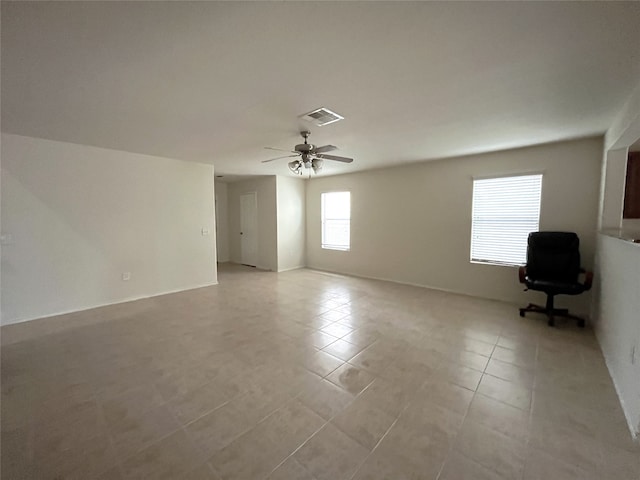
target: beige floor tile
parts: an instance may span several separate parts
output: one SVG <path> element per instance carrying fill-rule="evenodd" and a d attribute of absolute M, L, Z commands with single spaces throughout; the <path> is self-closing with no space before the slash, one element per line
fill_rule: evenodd
<path fill-rule="evenodd" d="M 352 480 L 435 480 L 436 478 L 432 471 L 426 471 L 419 468 L 415 468 L 406 462 L 401 456 L 395 457 L 390 454 L 381 454 L 375 450 L 365 461 L 355 474 Z"/>
<path fill-rule="evenodd" d="M 483 376 L 477 391 L 480 395 L 481 394 L 523 410 L 528 411 L 531 405 L 532 391 L 529 389 L 518 384 L 504 380 L 485 374 Z"/>
<path fill-rule="evenodd" d="M 321 329 L 322 332 L 336 337 L 341 338 L 353 332 L 354 329 L 338 323 L 334 323 Z M 344 314 L 335 315 L 337 321 L 344 317 Z M 327 313 L 323 317 L 327 318 Z"/>
<path fill-rule="evenodd" d="M 266 439 L 271 442 L 278 445 L 279 448 L 283 449 L 286 455 L 291 454 L 324 425 L 326 421 L 310 409 L 305 406 L 298 400 L 293 400 L 275 412 L 255 427 L 256 428 L 244 436 L 253 436 Z"/>
<path fill-rule="evenodd" d="M 397 417 L 409 404 L 416 394 L 419 387 L 414 385 L 412 386 L 399 385 L 384 379 L 378 378 L 363 391 L 359 398 L 373 406 L 385 412 L 390 416 Z"/>
<path fill-rule="evenodd" d="M 632 441 L 620 404 L 592 329 L 548 328 L 543 320 L 521 319 L 513 305 L 412 287 L 305 270 L 277 273 L 230 265 L 219 266 L 219 285 L 15 325 L 2 327 L 1 372 L 2 477 L 20 479 L 110 480 L 124 478 L 227 480 L 232 478 L 355 479 L 432 480 L 457 478 L 527 480 L 535 479 L 638 480 L 640 448 Z M 215 459 L 218 473 L 208 459 Z"/>
<path fill-rule="evenodd" d="M 339 339 L 334 336 L 324 333 L 320 331 L 317 331 L 303 338 L 303 340 L 309 343 L 315 347 L 321 349 L 326 347 L 337 340 Z"/>
<path fill-rule="evenodd" d="M 449 357 L 452 361 L 456 363 L 464 366 L 470 368 L 480 371 L 484 371 L 489 361 L 489 357 L 472 352 L 466 351 L 456 351 L 455 353 L 449 352 Z"/>
<path fill-rule="evenodd" d="M 329 374 L 342 365 L 344 361 L 320 350 L 304 360 L 303 365 L 312 372 L 322 377 L 324 377 Z"/>
<path fill-rule="evenodd" d="M 209 457 L 232 442 L 236 438 L 254 426 L 258 422 L 246 417 L 244 408 L 239 408 L 234 402 L 230 402 L 219 408 L 203 416 L 186 426 L 186 430 L 189 436 L 198 447 Z"/>
<path fill-rule="evenodd" d="M 36 457 L 52 457 L 81 448 L 83 444 L 94 438 L 106 436 L 107 432 L 106 427 L 101 410 L 96 406 L 76 412 L 70 413 L 64 417 L 56 418 L 46 423 L 39 423 L 33 427 L 34 449 Z"/>
<path fill-rule="evenodd" d="M 615 478 L 620 480 L 624 477 L 601 477 L 598 471 L 587 471 L 576 465 L 572 465 L 541 451 L 534 449 L 529 449 L 526 461 L 523 480 L 594 480 L 602 478 Z"/>
<path fill-rule="evenodd" d="M 329 381 L 346 390 L 350 393 L 355 395 L 359 393 L 371 383 L 375 378 L 373 375 L 348 363 L 345 363 L 326 377 Z"/>
<path fill-rule="evenodd" d="M 329 420 L 345 409 L 353 400 L 354 396 L 345 390 L 326 380 L 321 379 L 311 385 L 302 392 L 297 398 L 306 406 L 311 409 L 326 420 Z"/>
<path fill-rule="evenodd" d="M 422 401 L 418 398 L 407 407 L 401 414 L 397 423 L 397 429 L 401 431 L 403 429 L 411 432 L 418 433 L 422 429 L 422 433 L 433 435 L 441 441 L 447 446 L 451 445 L 458 434 L 463 423 L 464 415 L 448 408 L 437 404 Z"/>
<path fill-rule="evenodd" d="M 288 458 L 270 474 L 267 480 L 316 480 L 314 476 L 308 471 L 292 456 Z"/>
<path fill-rule="evenodd" d="M 526 451 L 525 444 L 508 437 L 467 419 L 464 424 L 456 441 L 455 450 L 507 479 L 517 479 L 521 477 L 523 471 Z"/>
<path fill-rule="evenodd" d="M 180 478 L 180 480 L 220 480 L 220 478 L 212 469 L 208 463 L 206 463 L 190 471 Z"/>
<path fill-rule="evenodd" d="M 582 434 L 564 426 L 540 419 L 532 424 L 529 446 L 542 451 L 570 465 L 578 465 L 585 470 L 592 472 L 601 470 L 603 464 L 602 445 L 589 435 Z"/>
<path fill-rule="evenodd" d="M 113 467 L 96 477 L 97 480 L 121 480 L 125 477 L 123 477 L 119 467 Z"/>
<path fill-rule="evenodd" d="M 476 395 L 473 400 L 470 407 L 466 418 L 476 423 L 513 438 L 518 441 L 526 443 L 529 437 L 529 413 L 507 404 L 482 395 Z"/>
<path fill-rule="evenodd" d="M 358 353 L 363 349 L 358 346 L 341 339 L 334 342 L 323 348 L 323 351 L 345 361 L 347 361 Z"/>
<path fill-rule="evenodd" d="M 108 430 L 114 446 L 117 452 L 122 458 L 130 456 L 143 449 L 147 446 L 174 432 L 180 428 L 180 424 L 165 406 L 160 406 L 147 411 L 138 415 L 125 417 L 115 422 L 108 424 Z"/>
<path fill-rule="evenodd" d="M 212 456 L 210 461 L 215 470 L 224 478 L 245 479 L 263 478 L 271 472 L 289 455 L 318 430 L 323 426 L 324 420 L 295 400 L 279 410 L 252 429 Z"/>
<path fill-rule="evenodd" d="M 475 392 L 478 387 L 482 376 L 482 372 L 453 363 L 446 363 L 441 366 L 440 370 L 438 370 L 437 375 L 444 378 L 449 382 Z"/>
<path fill-rule="evenodd" d="M 484 372 L 498 378 L 522 385 L 524 387 L 529 389 L 533 388 L 535 375 L 534 374 L 534 370 L 521 367 L 492 358 Z"/>
<path fill-rule="evenodd" d="M 30 479 L 34 477 L 34 453 L 32 429 L 29 427 L 22 427 L 15 430 L 3 430 L 0 439 L 0 463 L 2 475 L 12 479 L 21 480 Z"/>
<path fill-rule="evenodd" d="M 211 457 L 210 462 L 215 470 L 223 479 L 252 480 L 258 478 L 264 478 L 286 457 L 286 453 L 276 445 L 270 443 L 264 438 L 258 438 L 247 441 L 241 437 L 225 447 Z"/>
<path fill-rule="evenodd" d="M 437 374 L 438 364 L 434 363 L 429 365 L 425 365 L 424 359 L 420 358 L 407 357 L 400 355 L 385 368 L 377 374 L 377 377 L 382 378 L 393 383 L 409 388 L 417 389 L 429 378 Z"/>
<path fill-rule="evenodd" d="M 452 452 L 446 461 L 438 480 L 511 480 L 511 477 L 504 477 L 457 452 Z"/>
<path fill-rule="evenodd" d="M 200 387 L 187 394 L 175 397 L 168 402 L 168 407 L 182 424 L 186 424 L 221 406 L 241 394 L 240 388 L 235 384 L 228 382 L 221 378 L 217 378 L 211 382 Z"/>
<path fill-rule="evenodd" d="M 416 423 L 413 418 L 405 420 L 401 418 L 396 422 L 382 440 L 372 455 L 384 459 L 396 470 L 411 478 L 436 479 L 452 445 L 454 434 L 433 417 L 431 421 Z"/>
<path fill-rule="evenodd" d="M 158 391 L 166 401 L 170 400 L 177 396 L 186 396 L 195 390 L 212 381 L 223 370 L 231 370 L 238 364 L 231 362 L 229 364 L 223 365 L 207 363 L 205 368 L 201 366 L 182 369 L 174 369 L 162 372 L 154 382 L 155 386 Z"/>
<path fill-rule="evenodd" d="M 464 350 L 479 354 L 485 356 L 490 357 L 495 347 L 495 343 L 490 343 L 472 338 L 466 337 L 461 337 L 461 345 Z"/>
<path fill-rule="evenodd" d="M 142 385 L 115 397 L 110 398 L 102 402 L 102 407 L 107 424 L 112 424 L 120 422 L 124 420 L 133 418 L 159 406 L 164 403 L 164 400 L 158 391 L 151 385 Z"/>
<path fill-rule="evenodd" d="M 601 478 L 610 478 L 630 480 L 634 480 L 640 478 L 640 445 L 636 444 L 628 449 L 624 448 L 619 448 L 614 445 L 608 444 L 603 444 L 603 463 L 599 471 Z"/>
<path fill-rule="evenodd" d="M 80 480 L 88 478 L 96 478 L 117 465 L 117 458 L 110 441 L 106 435 L 100 435 L 85 439 L 81 442 L 77 443 L 70 449 L 60 449 L 53 451 L 36 451 L 34 460 L 35 464 L 35 478 L 62 478 L 72 480 Z"/>
<path fill-rule="evenodd" d="M 359 397 L 330 422 L 370 451 L 373 449 L 388 430 L 394 422 L 396 417 L 392 416 L 364 401 Z"/>
<path fill-rule="evenodd" d="M 378 332 L 367 332 L 362 329 L 358 329 L 350 334 L 345 335 L 342 339 L 358 346 L 365 348 L 375 342 L 379 337 Z"/>
<path fill-rule="evenodd" d="M 387 367 L 391 364 L 395 357 L 394 353 L 383 347 L 379 347 L 380 343 L 376 342 L 363 350 L 352 358 L 349 363 L 367 371 L 375 375 L 379 374 Z"/>
<path fill-rule="evenodd" d="M 474 395 L 472 391 L 449 382 L 444 378 L 434 378 L 427 380 L 417 393 L 416 399 L 413 402 L 424 402 L 439 405 L 464 416 L 468 408 Z"/>
<path fill-rule="evenodd" d="M 505 348 L 497 345 L 491 356 L 491 358 L 525 368 L 532 368 L 535 366 L 537 349 L 534 347 L 528 347 L 522 346 L 515 349 Z"/>
<path fill-rule="evenodd" d="M 299 449 L 294 455 L 295 459 L 319 480 L 347 480 L 352 476 L 368 454 L 367 449 L 362 446 L 332 425 L 328 424 Z"/>
<path fill-rule="evenodd" d="M 123 461 L 121 466 L 124 476 L 129 479 L 150 478 L 159 480 L 164 479 L 171 480 L 180 477 L 190 471 L 194 465 L 200 465 L 204 460 L 202 455 L 191 442 L 183 431 L 180 430 Z"/>

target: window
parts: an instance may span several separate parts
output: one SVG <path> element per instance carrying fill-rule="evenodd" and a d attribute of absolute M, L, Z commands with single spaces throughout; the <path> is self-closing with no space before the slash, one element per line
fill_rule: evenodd
<path fill-rule="evenodd" d="M 539 230 L 539 222 L 542 174 L 473 180 L 473 200 L 471 246 L 471 262 L 477 262 L 506 265 L 521 265 L 526 263 L 526 254 L 528 233 Z"/>
<path fill-rule="evenodd" d="M 321 194 L 322 241 L 322 248 L 326 249 L 343 250 L 347 251 L 350 247 L 350 192 L 330 192 Z"/>

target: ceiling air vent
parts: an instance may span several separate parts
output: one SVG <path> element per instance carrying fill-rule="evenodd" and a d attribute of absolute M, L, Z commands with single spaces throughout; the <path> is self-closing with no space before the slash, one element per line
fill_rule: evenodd
<path fill-rule="evenodd" d="M 345 118 L 326 108 L 322 107 L 305 114 L 300 117 L 318 126 L 322 126 L 330 124 L 339 121 Z"/>

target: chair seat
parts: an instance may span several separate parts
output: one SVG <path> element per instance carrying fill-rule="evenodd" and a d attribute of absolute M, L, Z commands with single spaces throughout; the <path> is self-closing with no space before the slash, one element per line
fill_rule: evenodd
<path fill-rule="evenodd" d="M 554 280 L 532 279 L 526 276 L 525 283 L 530 290 L 542 291 L 554 295 L 560 294 L 573 295 L 577 295 L 583 293 L 587 288 L 584 284 L 577 282 L 565 282 Z"/>

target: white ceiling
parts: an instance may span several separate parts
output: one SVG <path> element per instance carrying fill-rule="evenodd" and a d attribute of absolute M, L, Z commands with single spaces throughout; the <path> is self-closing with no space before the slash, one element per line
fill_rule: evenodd
<path fill-rule="evenodd" d="M 297 133 L 304 124 L 296 117 L 323 105 L 347 117 L 344 121 L 324 127 L 311 127 L 313 143 L 339 145 L 337 154 L 356 158 L 351 165 L 325 163 L 325 174 L 341 173 L 408 162 L 504 149 L 604 133 L 640 77 L 640 2 L 533 3 L 335 2 L 2 2 L 2 130 L 7 132 L 215 164 L 217 174 L 287 174 L 286 160 L 263 164 L 259 161 L 276 156 L 262 147 L 291 148 L 301 140 Z"/>

